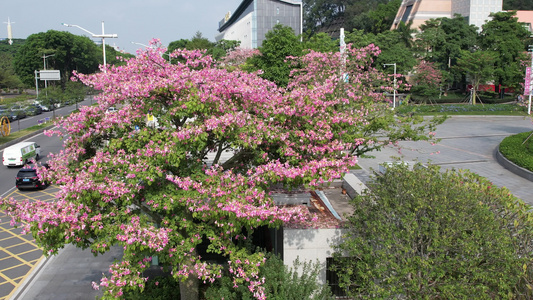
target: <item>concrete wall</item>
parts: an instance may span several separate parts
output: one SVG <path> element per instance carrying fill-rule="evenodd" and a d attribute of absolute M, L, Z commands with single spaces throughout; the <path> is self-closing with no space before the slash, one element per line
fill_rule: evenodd
<path fill-rule="evenodd" d="M 318 260 L 321 266 L 319 281 L 322 285 L 326 283 L 326 259 L 332 256 L 333 250 L 333 246 L 340 242 L 344 229 L 283 229 L 283 259 L 286 266 L 291 267 L 293 266 L 293 261 L 299 258 L 300 262 L 309 261 L 315 262 Z"/>

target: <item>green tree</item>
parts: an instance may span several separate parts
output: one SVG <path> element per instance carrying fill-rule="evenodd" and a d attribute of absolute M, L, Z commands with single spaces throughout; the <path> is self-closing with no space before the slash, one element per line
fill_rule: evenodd
<path fill-rule="evenodd" d="M 337 272 L 341 286 L 347 290 L 349 296 L 360 299 L 529 299 L 533 296 L 529 284 L 533 278 L 533 216 L 529 206 L 509 193 L 507 189 L 497 187 L 484 178 L 467 171 L 442 171 L 436 166 L 424 167 L 418 164 L 411 172 L 405 164 L 400 163 L 390 168 L 381 176 L 374 176 L 369 183 L 367 193 L 351 200 L 355 212 L 349 217 L 348 231 L 334 256 L 335 265 L 332 269 Z"/>
<path fill-rule="evenodd" d="M 480 84 L 485 83 L 493 78 L 495 70 L 494 64 L 497 59 L 497 54 L 493 52 L 480 50 L 476 51 L 462 51 L 455 67 L 468 76 L 468 78 L 472 86 L 471 95 L 471 104 L 476 104 L 477 94 Z"/>
<path fill-rule="evenodd" d="M 234 40 L 226 40 L 222 39 L 222 40 L 215 42 L 211 48 L 207 51 L 207 54 L 211 55 L 215 60 L 218 60 L 226 56 L 229 51 L 232 51 L 236 49 L 240 45 L 240 41 Z"/>
<path fill-rule="evenodd" d="M 306 50 L 310 49 L 319 52 L 334 52 L 339 50 L 339 40 L 333 40 L 328 34 L 321 32 L 323 33 L 311 34 L 313 35 L 306 34 L 303 42 L 302 49 Z"/>
<path fill-rule="evenodd" d="M 169 43 L 167 53 L 171 53 L 175 51 L 177 49 L 187 49 L 187 46 L 190 41 L 186 39 L 181 39 L 179 40 L 173 41 Z"/>
<path fill-rule="evenodd" d="M 396 63 L 398 74 L 408 74 L 417 63 L 416 59 L 413 55 L 412 50 L 406 46 L 401 34 L 397 31 L 386 31 L 377 35 L 372 33 L 366 34 L 361 30 L 355 30 L 346 34 L 346 39 L 347 43 L 352 43 L 356 47 L 365 47 L 371 44 L 373 44 L 379 47 L 381 51 L 380 55 L 374 60 L 373 66 L 389 74 L 393 74 L 393 69 L 389 67 L 384 67 L 384 64 Z"/>
<path fill-rule="evenodd" d="M 129 53 L 125 53 L 118 51 L 113 47 L 109 45 L 106 44 L 106 63 L 109 65 L 117 65 L 117 66 L 126 64 L 124 60 L 122 59 L 126 59 L 133 58 L 135 55 Z"/>
<path fill-rule="evenodd" d="M 281 24 L 277 24 L 266 35 L 261 47 L 259 48 L 261 55 L 255 56 L 249 61 L 255 68 L 263 71 L 262 77 L 268 80 L 272 81 L 281 86 L 287 86 L 289 79 L 289 75 L 292 68 L 290 64 L 285 60 L 289 56 L 302 56 L 302 44 L 299 39 L 295 34 L 292 28 Z"/>
<path fill-rule="evenodd" d="M 35 84 L 35 77 L 34 70 L 43 70 L 43 55 L 55 55 L 47 59 L 47 69 L 52 69 L 59 70 L 61 74 L 61 84 L 64 85 L 72 75 L 72 71 L 76 70 L 85 73 L 93 73 L 98 70 L 98 64 L 103 62 L 102 53 L 94 43 L 87 37 L 77 36 L 67 32 L 62 31 L 48 30 L 50 31 L 30 35 L 24 44 L 21 46 L 14 59 L 14 67 L 17 74 L 25 84 L 30 85 Z"/>
<path fill-rule="evenodd" d="M 346 20 L 345 25 L 347 30 L 363 30 L 364 32 L 378 34 L 390 30 L 395 17 L 401 4 L 401 0 L 373 0 L 369 1 L 352 1 L 347 7 L 345 16 Z"/>
<path fill-rule="evenodd" d="M 211 49 L 214 45 L 215 44 L 207 39 L 207 38 L 203 37 L 202 33 L 198 31 L 197 31 L 191 40 L 187 43 L 186 48 L 186 49 L 191 50 L 198 50 L 196 49 L 206 50 Z"/>
<path fill-rule="evenodd" d="M 515 16 L 516 12 L 498 12 L 490 14 L 491 20 L 486 23 L 482 26 L 482 31 L 480 34 L 479 44 L 483 50 L 496 52 L 497 54 L 495 65 L 496 92 L 500 92 L 500 97 L 503 97 L 503 90 L 499 87 L 518 87 L 523 81 L 525 67 L 521 65 L 521 62 L 526 59 L 527 42 L 530 34 L 524 26 L 520 24 Z"/>
<path fill-rule="evenodd" d="M 19 88 L 23 86 L 21 81 L 15 73 L 13 67 L 13 58 L 11 54 L 4 52 L 0 52 L 0 88 Z"/>
<path fill-rule="evenodd" d="M 529 0 L 504 0 L 503 3 L 503 10 L 509 11 L 514 10 L 533 10 L 533 3 Z"/>
<path fill-rule="evenodd" d="M 381 33 L 389 31 L 395 18 L 402 1 L 400 0 L 392 0 L 387 3 L 379 3 L 375 10 L 371 10 L 367 13 L 371 21 L 372 19 L 372 25 L 371 32 L 375 34 Z"/>
<path fill-rule="evenodd" d="M 320 28 L 326 26 L 330 24 L 337 19 L 343 17 L 346 6 L 349 1 L 345 0 L 303 0 L 303 26 L 304 31 L 312 34 L 317 32 Z"/>

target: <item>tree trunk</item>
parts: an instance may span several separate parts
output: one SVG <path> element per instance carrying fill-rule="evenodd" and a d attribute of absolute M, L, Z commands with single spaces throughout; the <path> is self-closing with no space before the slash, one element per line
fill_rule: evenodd
<path fill-rule="evenodd" d="M 180 281 L 180 290 L 181 300 L 199 300 L 199 280 L 196 276 L 191 274 L 185 281 Z"/>

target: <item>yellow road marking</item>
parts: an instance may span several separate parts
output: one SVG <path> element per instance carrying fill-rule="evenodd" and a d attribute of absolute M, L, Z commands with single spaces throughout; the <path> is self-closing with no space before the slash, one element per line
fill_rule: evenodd
<path fill-rule="evenodd" d="M 0 241 L 4 241 L 15 238 L 20 239 L 13 242 L 18 242 L 18 243 L 4 247 L 0 247 L 0 252 L 4 252 L 7 256 L 1 259 L 0 261 L 4 261 L 8 259 L 13 259 L 21 263 L 0 270 L 0 279 L 5 280 L 0 285 L 8 288 L 7 283 L 13 286 L 8 296 L 4 297 L 0 297 L 0 300 L 7 300 L 14 294 L 23 282 L 34 270 L 45 257 L 42 253 L 42 249 L 36 245 L 35 240 L 31 234 L 23 235 L 14 231 L 20 228 L 11 227 L 11 217 L 2 212 L 0 217 L 5 218 L 9 218 L 10 221 L 0 222 L 0 233 L 6 232 L 11 235 L 0 240 Z M 55 200 L 55 193 L 60 189 L 52 187 L 49 187 L 45 190 L 43 190 L 36 193 L 23 193 L 15 189 L 15 190 L 4 197 L 9 198 L 19 201 L 23 200 L 49 202 Z M 29 271 L 23 275 L 15 278 L 9 278 L 4 272 L 20 267 L 29 267 Z M 30 260 L 24 260 L 21 256 L 35 251 L 41 251 L 39 258 Z M 9 250 L 7 250 L 13 248 L 27 244 L 33 248 L 31 249 L 22 251 L 16 254 Z M 30 254 L 30 258 L 35 256 Z M 3 227 L 10 227 L 10 229 Z"/>

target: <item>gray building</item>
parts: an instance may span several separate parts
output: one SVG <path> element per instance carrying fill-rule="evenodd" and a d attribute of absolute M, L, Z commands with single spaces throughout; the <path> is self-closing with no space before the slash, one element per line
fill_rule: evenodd
<path fill-rule="evenodd" d="M 302 34 L 302 0 L 243 0 L 232 15 L 229 11 L 224 18 L 219 23 L 219 34 L 214 38 L 218 41 L 223 39 L 228 40 L 237 40 L 241 42 L 241 47 L 246 49 L 257 48 L 261 46 L 267 32 L 271 30 L 276 24 L 280 24 L 288 26 L 294 29 L 295 34 Z"/>

